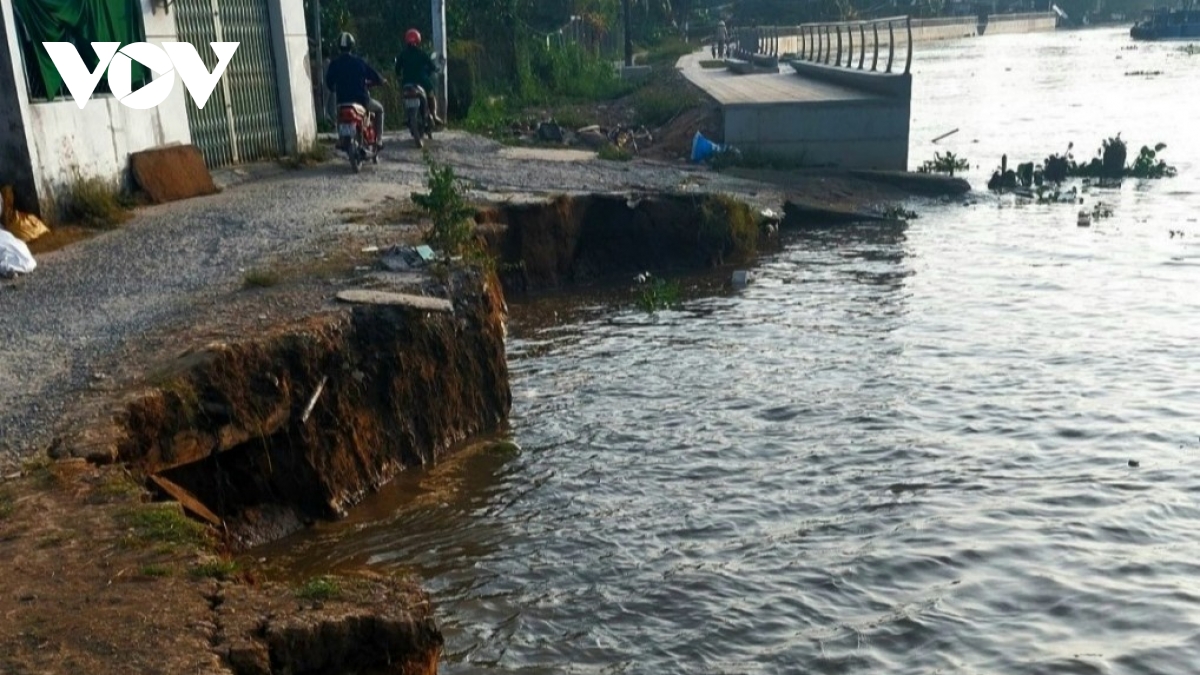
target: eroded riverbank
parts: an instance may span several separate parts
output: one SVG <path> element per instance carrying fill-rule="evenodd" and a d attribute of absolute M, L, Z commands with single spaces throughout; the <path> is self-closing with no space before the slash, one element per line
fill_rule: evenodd
<path fill-rule="evenodd" d="M 271 540 L 322 518 L 335 517 L 405 468 L 437 462 L 455 442 L 502 427 L 508 403 L 501 286 L 477 275 L 451 284 L 425 275 L 398 280 L 377 270 L 368 246 L 386 246 L 416 236 L 407 194 L 420 185 L 423 166 L 401 161 L 351 180 L 339 164 L 246 184 L 217 197 L 147 210 L 127 228 L 47 256 L 37 275 L 6 286 L 0 300 L 15 322 L 4 362 L 4 440 L 10 449 L 51 449 L 62 462 L 28 464 L 3 484 L 8 514 L 0 523 L 15 576 L 1 639 L 13 646 L 10 664 L 15 672 L 67 669 L 151 671 L 156 663 L 204 663 L 200 672 L 285 672 L 292 658 L 316 660 L 315 673 L 392 662 L 389 672 L 426 672 L 440 644 L 426 597 L 404 580 L 343 581 L 336 592 L 309 599 L 304 580 L 282 586 L 258 582 L 253 563 L 234 568 L 223 549 Z M 761 234 L 757 212 L 797 197 L 819 202 L 837 191 L 840 207 L 869 208 L 906 194 L 879 183 L 855 197 L 852 186 L 869 184 L 855 177 L 804 174 L 790 187 L 665 165 L 511 160 L 477 139 L 449 135 L 439 155 L 466 176 L 478 201 L 537 203 L 566 180 L 601 180 L 605 192 L 569 203 L 634 213 L 616 245 L 593 247 L 600 216 L 571 220 L 540 217 L 537 231 L 566 256 L 537 256 L 529 249 L 504 245 L 518 235 L 511 218 L 482 217 L 507 267 L 562 271 L 573 283 L 622 277 L 643 264 L 666 270 L 698 269 L 752 257 L 758 243 L 749 247 L 692 219 L 717 203 L 720 222 L 739 220 Z M 451 313 L 395 308 L 348 308 L 331 302 L 337 289 L 364 286 L 451 299 Z M 168 528 L 139 539 L 129 514 L 168 507 L 143 503 L 166 492 L 184 500 L 193 516 L 214 522 L 220 544 L 211 549 L 187 520 L 166 519 Z M 80 633 L 98 632 L 92 643 L 46 631 L 69 612 Z M 121 651 L 119 640 L 150 644 L 164 630 L 179 637 L 156 652 Z M 71 352 L 70 334 L 118 328 L 82 352 Z M 303 651 L 326 629 L 346 637 L 319 654 Z M 266 288 L 249 288 L 246 270 L 271 271 L 279 281 Z M 521 172 L 531 178 L 520 193 L 487 182 L 492 175 L 511 181 Z M 192 246 L 238 250 L 233 259 L 195 257 Z M 734 219 L 730 200 L 715 203 L 705 195 L 718 190 L 748 203 Z M 315 208 L 314 189 L 350 179 L 328 200 Z M 99 276 L 83 287 L 74 265 L 86 259 Z M 407 662 L 381 645 L 409 644 Z M 628 246 L 643 251 L 652 240 L 649 257 L 625 259 Z M 524 278 L 523 291 L 552 278 L 543 274 Z M 96 613 L 90 597 L 104 597 L 112 608 Z M 370 663 L 345 660 L 346 650 L 361 652 Z M 67 327 L 65 342 L 45 333 Z M 263 257 L 276 244 L 291 252 Z M 129 315 L 119 308 L 150 301 Z M 496 154 L 481 165 L 480 147 Z M 79 459 L 116 464 L 97 468 Z M 220 618 L 234 606 L 239 619 Z M 170 621 L 146 621 L 147 612 Z"/>

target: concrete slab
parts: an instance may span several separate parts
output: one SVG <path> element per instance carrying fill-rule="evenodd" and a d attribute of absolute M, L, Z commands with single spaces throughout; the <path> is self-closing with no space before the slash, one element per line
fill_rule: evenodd
<path fill-rule="evenodd" d="M 563 162 L 575 162 L 595 160 L 597 156 L 595 152 L 571 149 L 566 149 L 531 147 L 522 147 L 508 146 L 501 149 L 499 155 L 509 159 Z"/>
<path fill-rule="evenodd" d="M 706 58 L 705 52 L 697 52 L 681 58 L 677 65 L 685 77 L 702 89 L 724 106 L 790 103 L 810 103 L 882 100 L 881 96 L 835 84 L 802 78 L 790 72 L 749 74 L 742 75 L 726 70 L 701 68 L 700 62 Z"/>
<path fill-rule="evenodd" d="M 452 312 L 453 306 L 450 301 L 438 298 L 364 289 L 353 289 L 339 292 L 336 297 L 339 301 L 355 304 L 363 304 L 400 306 L 429 311 L 442 312 Z"/>

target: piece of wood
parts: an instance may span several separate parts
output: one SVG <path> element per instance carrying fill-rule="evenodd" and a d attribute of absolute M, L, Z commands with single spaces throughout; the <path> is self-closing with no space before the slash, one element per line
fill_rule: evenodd
<path fill-rule="evenodd" d="M 187 490 L 181 486 L 161 476 L 151 475 L 149 480 L 179 503 L 186 510 L 215 526 L 219 527 L 223 526 L 223 521 Z"/>
<path fill-rule="evenodd" d="M 951 131 L 944 134 L 932 140 L 932 143 L 937 143 L 942 140 L 958 132 L 960 129 L 956 128 Z"/>
<path fill-rule="evenodd" d="M 321 380 L 309 401 L 301 417 L 301 423 L 306 423 L 317 401 L 320 396 L 327 381 L 327 376 L 323 376 Z"/>
<path fill-rule="evenodd" d="M 217 193 L 218 191 L 200 151 L 194 145 L 174 145 L 133 153 L 130 157 L 131 170 L 137 183 L 155 203 L 162 203 Z"/>
<path fill-rule="evenodd" d="M 361 289 L 353 289 L 339 292 L 336 297 L 339 301 L 355 304 L 364 304 L 408 307 L 422 310 L 448 313 L 453 311 L 453 306 L 451 302 L 445 299 L 390 292 Z"/>

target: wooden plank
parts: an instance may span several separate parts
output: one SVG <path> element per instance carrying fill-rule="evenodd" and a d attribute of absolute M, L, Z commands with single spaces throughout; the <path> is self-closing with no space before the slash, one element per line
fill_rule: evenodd
<path fill-rule="evenodd" d="M 151 475 L 149 480 L 178 502 L 183 508 L 213 525 L 219 527 L 223 526 L 223 521 L 190 493 L 184 488 L 161 476 Z"/>
<path fill-rule="evenodd" d="M 451 302 L 445 299 L 389 292 L 361 289 L 353 289 L 339 292 L 336 297 L 339 301 L 356 304 L 362 304 L 409 307 L 422 310 L 448 313 L 453 311 L 453 306 Z"/>

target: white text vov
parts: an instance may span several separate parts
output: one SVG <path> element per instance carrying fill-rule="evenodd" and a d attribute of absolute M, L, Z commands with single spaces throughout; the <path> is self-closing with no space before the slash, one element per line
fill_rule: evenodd
<path fill-rule="evenodd" d="M 110 92 L 126 107 L 145 110 L 161 105 L 172 92 L 177 71 L 198 109 L 204 107 L 240 44 L 236 42 L 211 42 L 211 47 L 219 60 L 211 74 L 192 44 L 184 42 L 164 42 L 159 46 L 143 42 L 129 44 L 122 48 L 120 42 L 94 42 L 90 44 L 100 60 L 94 72 L 89 72 L 75 46 L 65 42 L 45 42 L 43 44 L 67 87 L 80 109 L 85 107 L 107 69 Z M 132 92 L 132 63 L 135 59 L 155 73 L 155 79 L 136 92 Z"/>

